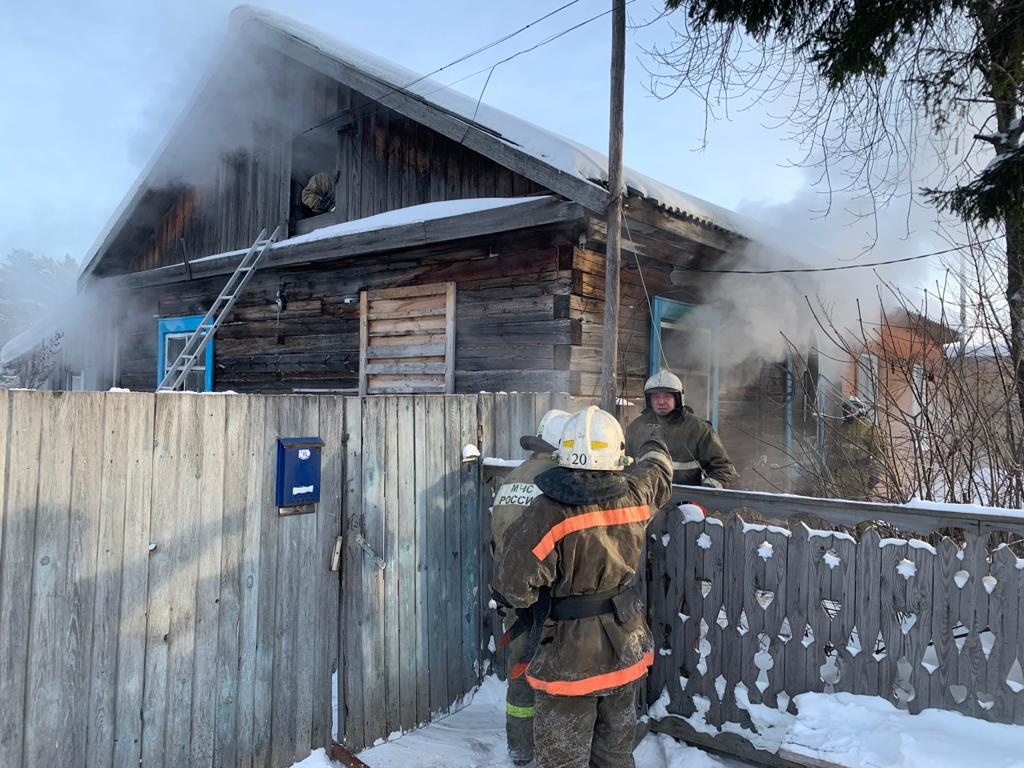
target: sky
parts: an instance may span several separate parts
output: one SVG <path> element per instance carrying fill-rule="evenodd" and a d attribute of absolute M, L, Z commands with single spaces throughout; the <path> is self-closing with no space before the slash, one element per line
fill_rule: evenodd
<path fill-rule="evenodd" d="M 18 3 L 4 12 L 6 33 L 0 51 L 0 84 L 8 107 L 0 112 L 0 178 L 0 255 L 16 248 L 82 260 L 109 217 L 160 142 L 168 126 L 198 82 L 226 26 L 233 3 L 227 0 L 182 0 L 178 2 L 95 0 L 85 3 L 57 0 L 43 4 Z M 697 152 L 703 134 L 703 109 L 683 94 L 663 102 L 649 95 L 639 44 L 669 37 L 664 20 L 645 30 L 631 30 L 627 58 L 625 154 L 627 164 L 693 194 L 729 208 L 786 202 L 807 186 L 803 172 L 787 165 L 787 157 L 797 153 L 781 134 L 762 129 L 757 115 L 748 114 L 714 125 L 709 148 Z M 539 0 L 523 4 L 449 0 L 427 3 L 381 0 L 372 3 L 265 0 L 261 5 L 316 26 L 417 71 L 430 71 L 563 5 L 567 0 Z M 497 68 L 487 86 L 484 101 L 599 149 L 606 149 L 610 16 L 606 16 Z M 507 42 L 441 74 L 440 81 L 449 83 L 607 9 L 609 0 L 579 0 L 575 4 Z M 628 8 L 632 24 L 655 18 L 655 4 L 635 0 Z M 477 75 L 457 87 L 478 97 L 486 75 Z"/>

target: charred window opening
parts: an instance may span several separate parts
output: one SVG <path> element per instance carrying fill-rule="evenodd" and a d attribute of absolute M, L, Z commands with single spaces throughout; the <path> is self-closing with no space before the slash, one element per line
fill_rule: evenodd
<path fill-rule="evenodd" d="M 338 178 L 338 133 L 332 125 L 324 125 L 301 133 L 293 140 L 291 183 L 291 217 L 296 221 L 335 211 L 336 206 L 336 190 Z"/>
<path fill-rule="evenodd" d="M 321 216 L 336 222 L 345 220 L 345 212 L 339 204 L 339 200 L 344 200 L 342 169 L 346 135 L 353 126 L 352 113 L 347 112 L 308 128 L 293 138 L 290 187 L 290 217 L 293 222 L 301 221 Z"/>

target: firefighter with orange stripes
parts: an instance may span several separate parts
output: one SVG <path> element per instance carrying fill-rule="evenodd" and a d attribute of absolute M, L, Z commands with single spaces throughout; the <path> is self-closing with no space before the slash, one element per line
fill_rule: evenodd
<path fill-rule="evenodd" d="M 571 414 L 559 409 L 551 409 L 543 415 L 538 425 L 536 435 L 526 435 L 520 438 L 521 448 L 533 452 L 531 456 L 509 473 L 495 494 L 491 517 L 491 527 L 493 551 L 496 559 L 505 547 L 509 527 L 521 517 L 531 503 L 541 492 L 534 482 L 536 475 L 554 467 L 553 457 L 565 423 Z M 533 690 L 523 676 L 508 681 L 506 700 L 506 735 L 509 754 L 515 766 L 527 766 L 534 758 L 533 728 L 534 706 Z M 528 637 L 524 630 L 529 621 L 529 613 L 521 610 L 518 616 L 505 612 L 505 634 L 501 641 L 513 663 L 523 654 Z"/>
<path fill-rule="evenodd" d="M 627 470 L 623 430 L 612 415 L 592 406 L 573 415 L 566 424 L 556 451 L 558 466 L 538 475 L 534 481 L 542 493 L 509 528 L 505 546 L 497 559 L 493 587 L 497 595 L 516 608 L 533 608 L 533 627 L 527 647 L 511 675 L 523 674 L 535 692 L 534 740 L 537 768 L 633 768 L 632 750 L 636 724 L 635 688 L 653 662 L 653 639 L 643 614 L 643 602 L 632 582 L 639 567 L 646 527 L 653 513 L 670 498 L 672 463 L 664 444 L 655 439 L 640 446 L 638 462 Z"/>

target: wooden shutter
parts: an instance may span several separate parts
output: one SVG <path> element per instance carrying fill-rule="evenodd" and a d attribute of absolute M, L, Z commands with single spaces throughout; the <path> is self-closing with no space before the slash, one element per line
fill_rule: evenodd
<path fill-rule="evenodd" d="M 360 395 L 395 393 L 452 393 L 454 389 L 454 340 L 455 282 L 366 291 L 360 292 Z"/>

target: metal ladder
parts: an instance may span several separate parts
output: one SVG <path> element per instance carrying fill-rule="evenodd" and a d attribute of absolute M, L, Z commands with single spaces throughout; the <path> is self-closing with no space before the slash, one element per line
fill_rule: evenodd
<path fill-rule="evenodd" d="M 189 336 L 183 349 L 172 365 L 168 368 L 164 377 L 157 388 L 158 392 L 174 391 L 182 388 L 187 375 L 206 348 L 217 329 L 229 315 L 237 299 L 251 278 L 261 258 L 278 236 L 281 227 L 277 226 L 270 237 L 266 238 L 266 228 L 262 229 L 257 238 L 250 247 L 213 304 L 202 319 L 197 328 Z"/>

